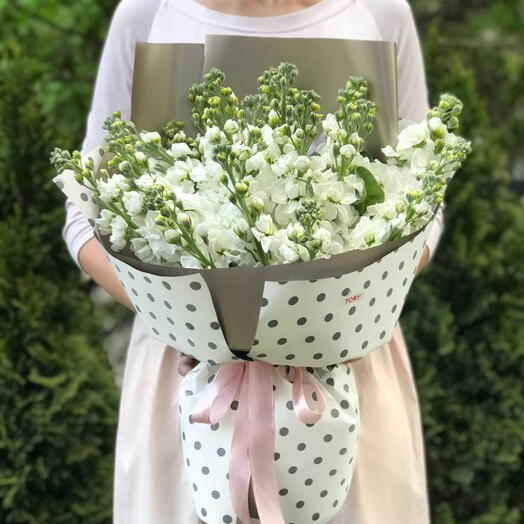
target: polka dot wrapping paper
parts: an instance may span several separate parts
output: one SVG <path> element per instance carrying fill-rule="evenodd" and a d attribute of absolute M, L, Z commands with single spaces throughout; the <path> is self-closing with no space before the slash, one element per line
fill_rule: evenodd
<path fill-rule="evenodd" d="M 430 229 L 429 224 L 404 243 L 380 247 L 380 254 L 366 259 L 366 251 L 372 252 L 375 248 L 335 256 L 328 260 L 259 268 L 231 268 L 207 270 L 174 269 L 142 263 L 125 252 L 114 253 L 100 237 L 101 244 L 135 308 L 152 336 L 210 365 L 234 361 L 241 358 L 261 360 L 268 363 L 320 367 L 363 356 L 390 340 L 415 274 Z M 99 211 L 88 190 L 77 182 L 72 171 L 65 171 L 53 179 L 71 201 L 81 209 L 92 222 Z M 97 166 L 101 161 L 104 150 L 100 149 L 89 154 Z M 284 275 L 285 280 L 276 277 Z"/>
<path fill-rule="evenodd" d="M 326 400 L 326 408 L 320 420 L 314 424 L 304 424 L 293 411 L 292 399 L 292 385 L 287 378 L 286 366 L 275 367 L 273 372 L 274 400 L 274 456 L 268 457 L 276 471 L 278 496 L 285 522 L 299 524 L 329 522 L 342 506 L 348 492 L 357 456 L 360 425 L 356 384 L 350 367 L 342 364 L 329 367 L 310 368 L 311 373 L 322 389 Z M 222 524 L 226 522 L 237 522 L 231 501 L 229 482 L 229 464 L 234 422 L 242 407 L 237 400 L 232 402 L 224 417 L 217 424 L 205 424 L 194 422 L 191 416 L 201 392 L 212 382 L 219 367 L 200 364 L 184 378 L 179 394 L 179 408 L 181 419 L 181 439 L 190 483 L 192 487 L 194 508 L 200 519 L 209 524 Z"/>
<path fill-rule="evenodd" d="M 262 360 L 269 363 L 320 367 L 363 356 L 390 340 L 414 276 L 424 244 L 426 235 L 422 233 L 406 244 L 365 268 L 340 276 L 302 281 L 264 282 L 262 297 L 254 297 L 258 302 L 258 319 L 253 344 L 249 351 L 241 354 L 244 358 Z M 179 276 L 159 276 L 139 270 L 121 260 L 113 253 L 106 253 L 137 311 L 152 336 L 202 361 L 212 364 L 237 360 L 238 356 L 230 350 L 211 293 L 202 272 Z"/>

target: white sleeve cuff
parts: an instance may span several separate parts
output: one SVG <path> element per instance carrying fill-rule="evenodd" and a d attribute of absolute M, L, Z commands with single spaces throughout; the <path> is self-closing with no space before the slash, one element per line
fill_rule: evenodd
<path fill-rule="evenodd" d="M 62 231 L 62 235 L 72 258 L 78 267 L 82 269 L 79 262 L 78 257 L 79 252 L 82 246 L 94 236 L 93 228 L 82 213 L 70 200 L 66 200 L 66 220 Z"/>

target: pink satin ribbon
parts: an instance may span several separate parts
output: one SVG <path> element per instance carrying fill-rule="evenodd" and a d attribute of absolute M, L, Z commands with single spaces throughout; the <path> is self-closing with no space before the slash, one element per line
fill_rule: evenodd
<path fill-rule="evenodd" d="M 229 482 L 232 504 L 236 514 L 244 524 L 252 524 L 248 502 L 250 480 L 252 482 L 254 497 L 261 524 L 285 524 L 279 500 L 276 473 L 274 462 L 275 442 L 273 385 L 276 368 L 271 364 L 259 361 L 223 364 L 212 381 L 203 391 L 191 415 L 193 421 L 210 424 L 216 424 L 224 417 L 237 394 L 239 403 L 234 423 L 229 465 Z M 296 367 L 294 371 L 293 384 L 293 406 L 295 414 L 303 423 L 312 424 L 319 420 L 326 408 L 326 399 L 315 379 L 304 368 Z M 315 394 L 318 405 L 318 412 L 310 408 L 307 402 L 307 395 Z"/>

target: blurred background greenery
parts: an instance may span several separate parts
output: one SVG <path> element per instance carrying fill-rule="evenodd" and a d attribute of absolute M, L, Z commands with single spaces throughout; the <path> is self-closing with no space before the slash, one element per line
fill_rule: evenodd
<path fill-rule="evenodd" d="M 0 0 L 0 515 L 1 523 L 110 523 L 112 464 L 118 392 L 103 346 L 130 316 L 110 302 L 92 306 L 96 292 L 90 282 L 82 280 L 62 245 L 63 198 L 50 182 L 52 175 L 47 158 L 52 147 L 77 148 L 81 142 L 100 50 L 116 0 Z M 524 426 L 524 209 L 518 193 L 524 194 L 524 2 L 520 0 L 412 0 L 426 56 L 428 79 L 433 101 L 441 91 L 452 91 L 466 103 L 462 133 L 473 140 L 473 153 L 450 187 L 446 216 L 447 228 L 434 262 L 417 281 L 402 317 L 417 379 L 425 430 L 432 512 L 434 524 L 519 524 L 524 522 L 524 485 L 523 466 Z"/>

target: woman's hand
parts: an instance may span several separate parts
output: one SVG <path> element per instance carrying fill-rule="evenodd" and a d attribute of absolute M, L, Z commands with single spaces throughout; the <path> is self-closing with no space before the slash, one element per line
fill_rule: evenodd
<path fill-rule="evenodd" d="M 181 376 L 186 376 L 199 362 L 198 360 L 188 355 L 181 353 L 179 363 L 177 369 Z M 174 348 L 169 348 L 172 349 Z"/>
<path fill-rule="evenodd" d="M 92 238 L 85 243 L 80 249 L 78 256 L 79 263 L 82 269 L 92 277 L 95 282 L 107 291 L 114 298 L 129 309 L 134 312 L 134 307 L 120 281 L 96 239 Z"/>
<path fill-rule="evenodd" d="M 425 246 L 416 272 L 416 277 L 420 273 L 427 264 L 429 262 L 430 254 L 430 250 L 428 246 Z"/>

